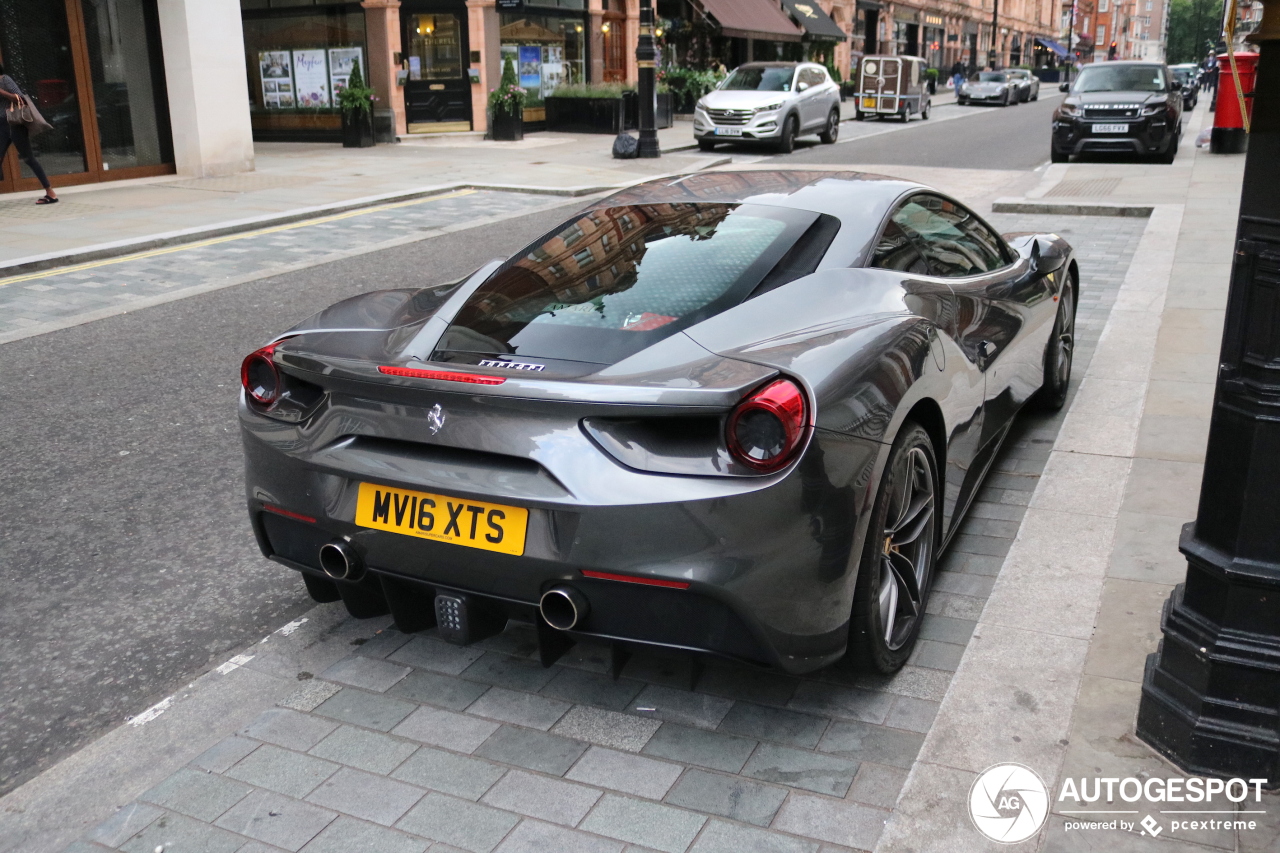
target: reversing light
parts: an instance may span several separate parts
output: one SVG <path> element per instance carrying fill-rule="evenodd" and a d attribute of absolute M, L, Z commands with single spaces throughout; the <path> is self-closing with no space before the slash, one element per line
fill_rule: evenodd
<path fill-rule="evenodd" d="M 791 461 L 803 441 L 807 422 L 807 405 L 803 391 L 791 380 L 779 379 L 754 392 L 741 402 L 729 417 L 726 432 L 727 443 L 731 455 L 737 462 L 762 473 L 769 473 L 779 470 Z"/>
<path fill-rule="evenodd" d="M 249 397 L 258 404 L 269 407 L 277 401 L 281 394 L 282 385 L 279 374 L 273 360 L 274 351 L 279 340 L 252 353 L 243 360 L 241 370 L 242 387 Z"/>
<path fill-rule="evenodd" d="M 475 374 L 452 371 L 419 369 L 389 366 L 380 366 L 379 371 L 383 374 L 402 377 L 430 379 L 484 385 L 501 385 L 506 381 L 504 377 L 499 377 L 481 374 Z"/>

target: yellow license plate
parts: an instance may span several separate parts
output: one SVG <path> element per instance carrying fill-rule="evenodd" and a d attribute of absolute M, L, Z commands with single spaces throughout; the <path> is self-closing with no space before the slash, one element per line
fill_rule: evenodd
<path fill-rule="evenodd" d="M 863 107 L 865 108 L 872 109 L 876 108 L 876 98 L 863 98 Z"/>
<path fill-rule="evenodd" d="M 355 522 L 359 526 L 519 556 L 523 554 L 528 520 L 527 509 L 399 489 L 361 482 L 358 495 Z"/>

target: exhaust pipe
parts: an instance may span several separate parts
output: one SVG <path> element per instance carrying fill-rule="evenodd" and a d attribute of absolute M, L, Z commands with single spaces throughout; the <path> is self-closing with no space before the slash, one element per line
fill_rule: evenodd
<path fill-rule="evenodd" d="M 590 607 L 588 600 L 577 590 L 565 584 L 550 589 L 541 596 L 539 608 L 543 618 L 551 627 L 565 631 L 570 630 L 584 622 L 588 615 Z"/>
<path fill-rule="evenodd" d="M 349 543 L 344 540 L 337 540 L 324 544 L 319 550 L 319 559 L 320 565 L 325 574 L 334 580 L 357 581 L 363 577 L 364 573 L 363 561 Z"/>

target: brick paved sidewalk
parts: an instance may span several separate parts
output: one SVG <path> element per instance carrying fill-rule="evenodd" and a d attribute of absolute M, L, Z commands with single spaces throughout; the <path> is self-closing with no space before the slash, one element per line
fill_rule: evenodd
<path fill-rule="evenodd" d="M 823 853 L 875 847 L 1013 539 L 1064 416 L 1021 417 L 939 573 L 918 649 L 905 669 L 893 678 L 872 677 L 839 665 L 803 679 L 712 663 L 691 692 L 688 660 L 637 653 L 616 682 L 608 678 L 608 649 L 582 643 L 548 670 L 537 664 L 531 628 L 513 622 L 502 635 L 463 649 L 445 644 L 429 633 L 401 636 L 384 618 L 350 626 L 357 634 L 351 654 L 317 673 L 297 672 L 300 689 L 118 812 L 68 851 L 279 851 L 500 851 L 763 851 Z M 1056 230 L 1078 245 L 1083 268 L 1076 369 L 1082 376 L 1146 222 L 1131 219 L 994 216 L 1000 230 Z M 237 665 L 279 675 L 282 660 L 251 648 Z"/>

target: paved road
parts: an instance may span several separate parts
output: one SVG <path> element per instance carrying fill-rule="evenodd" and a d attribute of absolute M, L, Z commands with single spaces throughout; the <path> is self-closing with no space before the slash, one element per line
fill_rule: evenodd
<path fill-rule="evenodd" d="M 6 448 L 4 489 L 0 494 L 0 580 L 6 593 L 0 603 L 0 795 L 166 694 L 189 678 L 309 607 L 294 578 L 260 560 L 245 522 L 235 410 L 238 359 L 269 335 L 346 295 L 390 285 L 427 284 L 454 278 L 533 239 L 573 206 L 528 213 L 528 198 L 509 204 L 513 219 L 255 281 L 0 345 L 0 447 Z M 1039 148 L 1015 157 L 1034 128 L 1044 129 L 1049 105 L 1043 102 L 1002 111 L 940 108 L 933 120 L 837 146 L 816 146 L 779 160 L 779 165 L 841 161 L 1030 168 L 1040 163 Z M 243 277 L 257 255 L 297 256 L 317 239 L 301 228 L 290 246 L 275 234 L 262 245 L 234 241 L 149 263 L 144 275 L 127 263 L 87 272 L 82 277 L 25 282 L 24 293 L 54 302 L 74 302 L 78 291 L 143 292 L 227 271 Z M 326 252 L 344 245 L 342 231 L 316 231 Z M 500 200 L 473 198 L 489 217 Z M 47 312 L 64 316 L 75 307 L 50 305 Z M 352 220 L 347 224 L 367 232 L 372 221 Z M 461 208 L 449 212 L 453 223 L 469 215 Z M 850 132 L 879 133 L 865 122 Z"/>
<path fill-rule="evenodd" d="M 1008 108 L 946 105 L 935 108 L 929 121 L 914 120 L 905 130 L 895 121 L 870 120 L 865 122 L 843 124 L 842 135 L 848 140 L 829 147 L 813 143 L 803 144 L 791 155 L 777 155 L 768 161 L 787 165 L 865 163 L 923 165 L 960 168 L 1028 170 L 1035 169 L 1048 161 L 1050 116 L 1062 96 L 1053 90 L 1042 93 L 1040 100 Z"/>
<path fill-rule="evenodd" d="M 239 359 L 268 337 L 347 295 L 381 287 L 451 280 L 532 240 L 566 214 L 550 211 L 196 296 L 0 346 L 0 447 L 4 447 L 4 489 L 0 491 L 0 631 L 0 795 L 167 693 L 232 650 L 273 630 L 311 606 L 294 579 L 261 559 L 245 521 L 236 408 Z M 131 281 L 126 267 L 103 279 L 107 288 Z"/>

